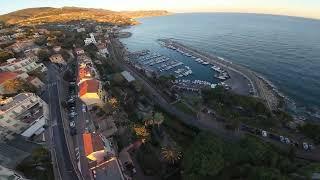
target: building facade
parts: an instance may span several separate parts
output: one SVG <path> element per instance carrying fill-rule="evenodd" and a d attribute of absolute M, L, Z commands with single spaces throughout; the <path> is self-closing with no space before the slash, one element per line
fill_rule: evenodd
<path fill-rule="evenodd" d="M 41 98 L 36 95 L 32 93 L 21 93 L 13 97 L 0 101 L 0 133 L 1 135 L 0 140 L 13 139 L 15 135 L 19 134 L 29 139 L 31 136 L 40 134 L 44 130 L 42 125 L 46 124 L 48 117 L 48 106 Z"/>

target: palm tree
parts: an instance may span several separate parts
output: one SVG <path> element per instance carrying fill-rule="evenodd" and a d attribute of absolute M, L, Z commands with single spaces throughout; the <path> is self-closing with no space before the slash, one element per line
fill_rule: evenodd
<path fill-rule="evenodd" d="M 164 117 L 162 113 L 157 112 L 157 113 L 154 114 L 153 119 L 153 124 L 157 124 L 158 126 L 158 130 L 159 128 L 161 123 L 162 124 L 164 120 Z"/>
<path fill-rule="evenodd" d="M 172 146 L 167 146 L 162 148 L 161 151 L 161 157 L 162 159 L 170 164 L 174 164 L 178 162 L 182 157 L 182 153 L 181 152 L 177 146 L 171 145 Z"/>

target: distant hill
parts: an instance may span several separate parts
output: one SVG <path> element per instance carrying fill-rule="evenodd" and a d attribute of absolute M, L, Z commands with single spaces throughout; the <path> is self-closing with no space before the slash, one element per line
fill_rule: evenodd
<path fill-rule="evenodd" d="M 138 23 L 132 18 L 150 16 L 157 16 L 170 14 L 166 11 L 139 11 L 119 12 L 102 9 L 85 8 L 71 7 L 55 8 L 49 7 L 41 7 L 39 8 L 32 8 L 24 9 L 16 11 L 6 14 L 0 16 L 0 20 L 8 24 L 31 25 L 43 24 L 48 23 L 52 23 L 67 22 L 75 20 L 93 20 L 99 22 L 106 22 L 113 23 L 119 25 L 130 25 Z"/>
<path fill-rule="evenodd" d="M 161 16 L 170 15 L 171 13 L 167 11 L 163 10 L 151 10 L 149 11 L 124 11 L 120 13 L 124 15 L 125 15 L 131 18 L 139 18 L 144 17 Z"/>

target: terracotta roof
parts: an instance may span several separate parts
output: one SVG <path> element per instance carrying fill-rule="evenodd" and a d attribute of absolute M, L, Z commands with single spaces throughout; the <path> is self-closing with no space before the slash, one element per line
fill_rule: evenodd
<path fill-rule="evenodd" d="M 97 151 L 104 150 L 104 146 L 103 142 L 101 138 L 98 134 L 84 133 L 83 135 L 83 139 L 85 155 L 87 156 Z"/>
<path fill-rule="evenodd" d="M 87 93 L 98 93 L 99 87 L 99 81 L 97 80 L 93 79 L 91 80 L 87 80 L 83 82 L 79 85 L 79 95 L 82 96 L 86 94 Z"/>
<path fill-rule="evenodd" d="M 0 84 L 1 84 L 8 80 L 15 79 L 19 74 L 18 73 L 10 72 L 0 72 Z"/>

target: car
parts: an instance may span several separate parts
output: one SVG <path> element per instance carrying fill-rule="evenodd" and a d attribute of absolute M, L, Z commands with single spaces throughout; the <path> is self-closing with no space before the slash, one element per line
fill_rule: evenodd
<path fill-rule="evenodd" d="M 73 121 L 70 122 L 70 127 L 75 127 L 75 122 Z"/>
<path fill-rule="evenodd" d="M 70 130 L 70 134 L 73 136 L 77 134 L 77 132 L 76 128 L 71 128 Z"/>
<path fill-rule="evenodd" d="M 286 137 L 285 139 L 285 143 L 288 144 L 290 144 L 290 139 Z"/>
<path fill-rule="evenodd" d="M 75 110 L 75 106 L 70 106 L 70 108 L 69 106 L 70 110 Z"/>
<path fill-rule="evenodd" d="M 305 142 L 303 142 L 303 148 L 304 150 L 308 150 L 309 148 L 308 144 Z"/>
<path fill-rule="evenodd" d="M 86 123 L 90 123 L 89 122 L 88 118 L 87 120 L 85 120 Z"/>
<path fill-rule="evenodd" d="M 281 142 L 285 142 L 285 138 L 282 136 L 280 136 L 280 140 Z"/>
<path fill-rule="evenodd" d="M 86 112 L 86 109 L 87 111 L 86 105 L 82 104 L 82 112 Z"/>
<path fill-rule="evenodd" d="M 263 137 L 267 137 L 268 136 L 267 131 L 263 130 L 261 133 Z"/>
<path fill-rule="evenodd" d="M 74 115 L 74 116 L 78 114 L 74 111 L 71 111 L 70 115 Z"/>
<path fill-rule="evenodd" d="M 75 99 L 71 98 L 69 98 L 67 102 L 70 103 L 76 102 L 75 101 Z"/>
<path fill-rule="evenodd" d="M 72 82 L 74 81 L 68 83 L 71 85 L 75 85 L 76 83 L 77 82 Z"/>

